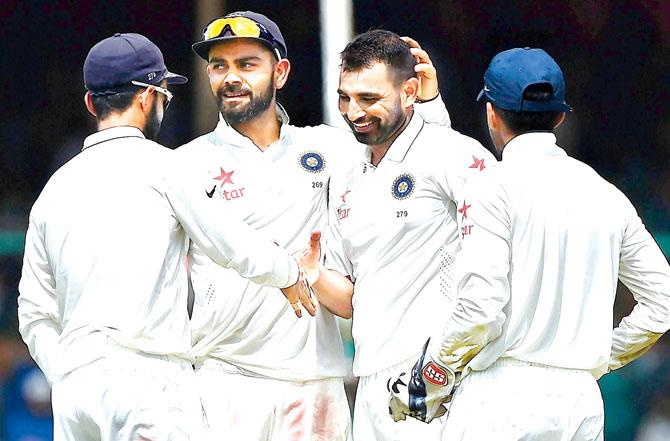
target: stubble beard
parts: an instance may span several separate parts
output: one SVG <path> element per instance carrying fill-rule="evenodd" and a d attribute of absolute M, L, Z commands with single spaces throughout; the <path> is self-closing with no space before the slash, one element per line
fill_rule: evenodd
<path fill-rule="evenodd" d="M 226 86 L 218 90 L 216 97 L 218 106 L 223 119 L 232 126 L 242 124 L 254 119 L 268 109 L 274 100 L 276 90 L 274 86 L 273 80 L 268 83 L 266 88 L 258 95 L 252 93 L 248 102 L 244 105 L 232 106 L 227 106 L 225 102 L 225 93 L 237 93 L 243 90 L 249 90 L 236 86 Z"/>
<path fill-rule="evenodd" d="M 144 130 L 144 134 L 146 138 L 152 141 L 156 141 L 161 127 L 162 121 L 158 114 L 158 100 L 156 100 L 147 118 L 147 121 Z"/>
<path fill-rule="evenodd" d="M 344 115 L 345 120 L 350 127 L 355 137 L 359 143 L 361 143 L 372 146 L 383 144 L 389 141 L 405 123 L 407 117 L 403 111 L 399 97 L 385 125 L 379 118 L 372 118 L 368 120 L 375 126 L 376 126 L 377 130 L 372 132 L 364 133 L 357 132 L 353 123 Z"/>

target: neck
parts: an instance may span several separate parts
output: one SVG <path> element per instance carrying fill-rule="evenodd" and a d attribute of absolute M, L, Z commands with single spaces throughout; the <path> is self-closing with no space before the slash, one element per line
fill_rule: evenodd
<path fill-rule="evenodd" d="M 98 120 L 97 125 L 97 130 L 99 131 L 115 127 L 128 126 L 137 128 L 144 133 L 145 123 L 144 119 L 135 112 L 129 111 L 121 113 L 111 113 L 103 120 Z"/>
<path fill-rule="evenodd" d="M 407 126 L 411 120 L 414 111 L 410 108 L 409 112 L 403 122 L 395 132 L 385 141 L 381 144 L 375 145 L 369 145 L 372 154 L 371 157 L 371 162 L 375 167 L 379 164 L 393 143 L 397 138 L 404 130 Z"/>
<path fill-rule="evenodd" d="M 518 135 L 513 132 L 503 124 L 500 129 L 499 134 L 499 141 L 493 143 L 496 144 L 496 149 L 498 153 L 499 158 L 502 158 L 502 153 L 507 144 Z"/>
<path fill-rule="evenodd" d="M 254 118 L 248 121 L 236 125 L 230 124 L 237 132 L 250 139 L 261 151 L 265 151 L 270 145 L 279 139 L 281 125 L 276 111 L 276 107 L 273 103 L 267 110 Z"/>

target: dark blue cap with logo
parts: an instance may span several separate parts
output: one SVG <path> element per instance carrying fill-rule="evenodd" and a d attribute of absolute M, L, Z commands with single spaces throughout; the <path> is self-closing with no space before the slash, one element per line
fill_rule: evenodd
<path fill-rule="evenodd" d="M 221 41 L 233 38 L 253 38 L 263 43 L 271 49 L 278 59 L 287 58 L 287 49 L 284 38 L 278 26 L 270 19 L 262 14 L 250 11 L 237 11 L 211 21 L 210 25 L 220 19 L 243 17 L 248 19 L 259 25 L 260 33 L 259 37 L 249 37 L 242 35 L 236 35 L 233 31 L 230 26 L 224 27 L 219 35 L 207 39 L 207 31 L 209 25 L 203 30 L 203 40 L 193 44 L 192 48 L 195 53 L 206 61 L 209 61 L 209 50 L 211 46 Z"/>
<path fill-rule="evenodd" d="M 492 103 L 496 107 L 517 112 L 541 112 L 550 111 L 569 112 L 573 110 L 565 101 L 565 82 L 562 70 L 551 56 L 542 49 L 532 48 L 513 48 L 499 53 L 493 58 L 484 75 L 484 87 L 477 96 L 477 101 L 486 100 Z M 523 100 L 524 92 L 530 85 L 547 84 L 551 86 L 552 94 L 551 99 L 546 101 L 539 101 Z"/>
<path fill-rule="evenodd" d="M 182 84 L 188 81 L 186 77 L 167 71 L 162 53 L 158 47 L 148 39 L 142 35 L 134 33 L 117 33 L 111 37 L 104 39 L 91 48 L 85 60 L 83 69 L 85 88 L 95 95 L 114 94 L 132 87 L 131 81 L 136 81 L 153 85 L 160 85 L 162 81 L 166 80 L 168 84 Z"/>

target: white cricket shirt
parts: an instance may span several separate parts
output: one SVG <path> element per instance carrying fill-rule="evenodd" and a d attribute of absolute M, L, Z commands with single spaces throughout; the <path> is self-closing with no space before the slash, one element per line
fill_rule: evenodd
<path fill-rule="evenodd" d="M 597 377 L 632 360 L 670 328 L 670 269 L 666 260 L 626 197 L 588 166 L 570 157 L 557 144 L 552 133 L 528 133 L 515 138 L 503 149 L 503 160 L 497 168 L 489 170 L 468 183 L 462 217 L 464 235 L 460 266 L 464 273 L 459 285 L 458 302 L 442 333 L 441 359 L 457 369 L 472 359 L 467 368 L 483 371 L 501 356 L 557 367 L 589 370 Z M 612 333 L 613 311 L 617 277 L 629 288 L 637 301 L 635 308 Z M 431 353 L 438 354 L 440 337 L 431 340 Z"/>
<path fill-rule="evenodd" d="M 316 230 L 325 231 L 328 219 L 327 208 L 328 189 L 331 175 L 338 170 L 344 170 L 358 157 L 363 148 L 349 131 L 323 125 L 311 127 L 296 127 L 288 124 L 288 116 L 279 105 L 278 112 L 282 122 L 279 139 L 263 151 L 221 119 L 214 131 L 198 138 L 178 149 L 188 167 L 201 173 L 208 181 L 212 199 L 225 206 L 232 205 L 243 219 L 290 252 L 300 251 L 308 245 L 310 233 Z M 293 381 L 302 381 L 345 376 L 346 362 L 336 317 L 324 308 L 317 307 L 316 318 L 305 314 L 299 320 L 279 290 L 258 285 L 210 261 L 194 246 L 190 250 L 192 280 L 195 296 L 192 318 L 194 352 L 199 363 L 211 357 L 229 364 L 230 369 L 250 375 Z M 417 106 L 426 117 L 447 125 L 451 122 L 440 98 Z"/>
<path fill-rule="evenodd" d="M 298 274 L 295 260 L 234 216 L 230 209 L 214 203 L 205 195 L 206 183 L 192 176 L 175 161 L 175 152 L 145 139 L 141 131 L 132 127 L 116 127 L 98 132 L 86 138 L 83 151 L 61 168 L 52 176 L 32 208 L 27 235 L 18 306 L 20 331 L 33 357 L 50 380 L 105 355 L 108 337 L 123 346 L 142 352 L 190 358 L 190 329 L 186 306 L 187 286 L 185 259 L 188 246 L 187 233 L 219 263 L 233 268 L 261 283 L 284 286 L 294 283 Z"/>
<path fill-rule="evenodd" d="M 457 201 L 461 200 L 465 179 L 496 163 L 493 155 L 476 141 L 447 127 L 426 123 L 416 112 L 408 125 L 393 143 L 377 167 L 371 164 L 371 151 L 366 148 L 352 168 L 343 176 L 334 177 L 330 195 L 332 223 L 329 232 L 326 266 L 350 277 L 354 283 L 352 332 L 355 346 L 354 374 L 358 376 L 370 375 L 410 358 L 445 319 L 453 301 L 453 262 L 458 248 Z"/>

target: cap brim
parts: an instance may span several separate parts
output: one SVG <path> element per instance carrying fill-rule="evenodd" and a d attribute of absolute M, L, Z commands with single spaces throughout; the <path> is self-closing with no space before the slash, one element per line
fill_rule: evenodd
<path fill-rule="evenodd" d="M 481 101 L 483 98 L 485 94 L 485 90 L 483 88 L 479 93 L 476 99 L 477 102 Z"/>
<path fill-rule="evenodd" d="M 206 61 L 209 61 L 208 55 L 210 46 L 215 42 L 214 40 L 219 41 L 223 39 L 214 39 L 210 40 L 205 40 L 197 42 L 192 45 L 192 49 L 198 56 Z"/>
<path fill-rule="evenodd" d="M 184 84 L 188 82 L 188 78 L 184 76 L 174 73 L 168 71 L 167 75 L 165 76 L 165 80 L 166 80 L 168 84 Z"/>

